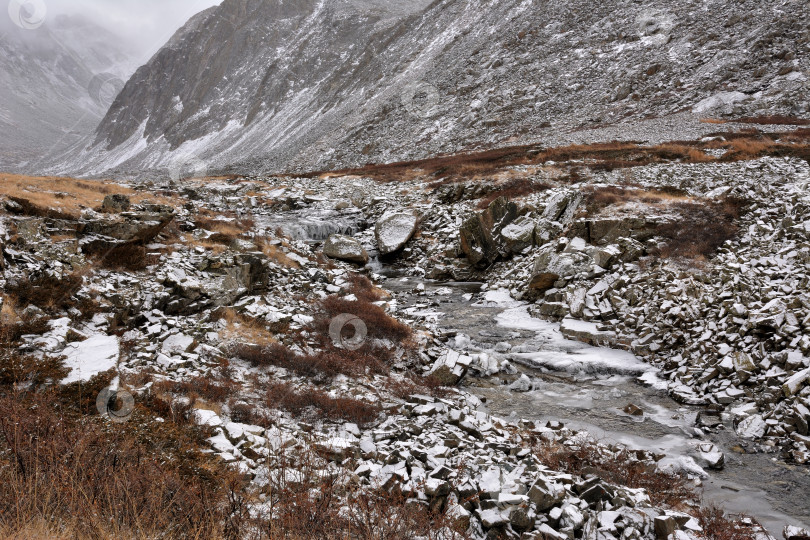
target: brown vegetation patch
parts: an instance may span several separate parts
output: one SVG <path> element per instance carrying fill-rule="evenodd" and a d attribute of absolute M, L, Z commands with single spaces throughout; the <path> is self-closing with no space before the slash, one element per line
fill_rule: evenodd
<path fill-rule="evenodd" d="M 383 308 L 367 301 L 358 300 L 352 301 L 336 296 L 330 296 L 317 303 L 313 329 L 322 342 L 329 340 L 329 327 L 333 318 L 342 314 L 350 314 L 361 319 L 367 328 L 368 338 L 386 340 L 396 345 L 408 346 L 413 330 L 407 325 L 388 315 Z M 351 331 L 351 327 L 346 329 Z"/>
<path fill-rule="evenodd" d="M 652 205 L 670 204 L 695 200 L 679 189 L 662 189 L 648 190 L 629 185 L 620 186 L 598 186 L 590 187 L 584 190 L 587 215 L 596 215 L 608 207 L 637 202 Z"/>
<path fill-rule="evenodd" d="M 652 146 L 643 146 L 635 142 L 613 142 L 545 148 L 539 145 L 514 146 L 483 151 L 440 156 L 423 160 L 385 164 L 370 164 L 360 168 L 308 173 L 304 177 L 333 176 L 352 176 L 369 177 L 382 182 L 408 181 L 418 179 L 435 181 L 442 184 L 460 182 L 489 180 L 506 173 L 510 167 L 538 165 L 554 162 L 559 166 L 579 168 L 586 167 L 592 170 L 612 170 L 658 163 L 677 162 L 687 163 L 724 162 L 754 159 L 767 155 L 782 157 L 796 157 L 810 162 L 810 130 L 798 129 L 792 132 L 768 133 L 752 129 L 739 132 L 719 132 L 710 135 L 723 139 L 712 141 L 674 141 Z M 764 141 L 765 146 L 731 148 L 730 140 L 747 139 L 751 142 Z M 704 150 L 723 148 L 734 150 L 717 159 Z"/>
<path fill-rule="evenodd" d="M 261 347 L 276 343 L 276 339 L 273 334 L 274 330 L 283 330 L 284 328 L 278 325 L 270 326 L 263 320 L 252 317 L 238 312 L 231 308 L 219 308 L 212 313 L 211 321 L 224 321 L 226 326 L 220 332 L 223 338 L 238 341 L 252 345 Z"/>
<path fill-rule="evenodd" d="M 373 422 L 381 411 L 380 407 L 355 398 L 343 397 L 332 397 L 325 392 L 316 388 L 297 388 L 289 383 L 272 382 L 267 386 L 266 395 L 266 404 L 270 407 L 285 410 L 298 417 L 313 414 L 318 418 L 322 418 L 333 421 L 346 421 L 355 423 L 359 425 L 365 425 Z"/>
<path fill-rule="evenodd" d="M 683 476 L 670 474 L 656 470 L 654 465 L 636 460 L 630 450 L 623 449 L 608 455 L 594 444 L 584 443 L 572 448 L 556 442 L 542 442 L 535 444 L 534 451 L 543 464 L 553 469 L 580 476 L 592 473 L 607 482 L 632 488 L 641 488 L 645 489 L 654 505 L 664 505 L 674 508 L 681 508 L 686 501 L 693 500 L 696 495 Z"/>
<path fill-rule="evenodd" d="M 701 507 L 696 512 L 696 516 L 700 525 L 703 530 L 703 536 L 708 540 L 747 540 L 757 537 L 755 528 L 742 522 L 742 519 L 730 519 L 723 510 L 715 506 Z"/>
<path fill-rule="evenodd" d="M 99 265 L 104 268 L 114 270 L 140 271 L 159 262 L 159 255 L 149 255 L 147 248 L 139 242 L 129 242 L 114 247 L 97 254 L 97 260 Z"/>
<path fill-rule="evenodd" d="M 704 202 L 700 203 L 678 202 L 673 205 L 679 215 L 678 221 L 659 226 L 656 232 L 665 239 L 664 245 L 652 253 L 663 258 L 679 257 L 702 260 L 711 256 L 727 241 L 733 239 L 739 231 L 738 220 L 744 205 L 741 201 L 727 199 L 721 202 Z"/>
<path fill-rule="evenodd" d="M 494 190 L 479 201 L 477 207 L 482 210 L 488 208 L 493 201 L 500 197 L 505 197 L 510 200 L 550 189 L 550 185 L 525 178 L 515 178 L 497 186 Z"/>
<path fill-rule="evenodd" d="M 781 115 L 773 115 L 771 116 L 743 117 L 743 118 L 728 120 L 728 122 L 765 125 L 810 125 L 810 119 Z"/>
<path fill-rule="evenodd" d="M 46 274 L 35 277 L 24 277 L 7 283 L 5 290 L 8 300 L 14 304 L 19 310 L 31 305 L 36 306 L 51 314 L 73 307 L 78 303 L 74 296 L 81 288 L 83 281 L 83 276 L 77 272 L 60 276 L 55 276 Z"/>
<path fill-rule="evenodd" d="M 427 395 L 438 398 L 445 398 L 450 395 L 450 391 L 448 387 L 442 384 L 440 380 L 432 374 L 421 376 L 410 374 L 406 374 L 404 378 L 397 378 L 389 377 L 386 383 L 386 389 L 399 399 L 406 399 L 414 395 Z"/>
<path fill-rule="evenodd" d="M 372 281 L 365 276 L 357 273 L 351 273 L 348 278 L 349 284 L 348 292 L 353 295 L 361 302 L 371 303 L 383 300 L 389 296 L 387 292 L 380 288 L 375 286 Z"/>
<path fill-rule="evenodd" d="M 231 346 L 228 352 L 232 355 L 247 361 L 255 367 L 265 367 L 272 366 L 284 368 L 300 376 L 310 378 L 317 382 L 322 382 L 337 375 L 362 376 L 368 371 L 375 373 L 383 373 L 387 371 L 385 358 L 376 350 L 366 345 L 355 351 L 330 348 L 324 351 L 308 354 L 298 354 L 281 344 L 276 343 L 265 346 L 238 344 Z"/>
<path fill-rule="evenodd" d="M 62 410 L 52 395 L 0 396 L 0 534 L 6 537 L 22 534 L 33 526 L 58 538 L 159 537 L 182 538 L 223 538 L 235 518 L 229 515 L 228 497 L 237 493 L 241 484 L 237 475 L 200 451 L 200 438 L 191 430 L 166 422 L 156 422 L 147 410 L 138 409 L 126 429 L 110 429 L 99 416 L 84 417 Z"/>
<path fill-rule="evenodd" d="M 134 191 L 130 188 L 106 181 L 96 180 L 84 180 L 62 177 L 37 177 L 0 173 L 0 196 L 4 196 L 23 206 L 23 213 L 30 216 L 63 219 L 77 219 L 83 209 L 99 207 L 107 194 L 121 194 L 130 196 L 134 204 L 146 202 L 169 204 L 175 202 L 168 198 Z"/>

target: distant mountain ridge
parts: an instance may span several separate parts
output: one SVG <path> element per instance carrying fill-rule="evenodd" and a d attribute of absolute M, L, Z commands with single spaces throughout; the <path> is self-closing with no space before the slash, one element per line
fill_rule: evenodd
<path fill-rule="evenodd" d="M 194 17 L 128 82 L 91 138 L 65 155 L 57 170 L 83 174 L 178 167 L 187 162 L 203 163 L 210 170 L 278 171 L 343 167 L 416 158 L 469 148 L 539 140 L 553 132 L 636 121 L 691 111 L 702 116 L 738 116 L 764 114 L 808 115 L 810 15 L 791 0 L 763 3 L 750 0 L 691 0 L 675 4 L 643 0 L 611 0 L 597 4 L 583 0 L 439 0 L 421 3 L 374 0 L 297 1 L 229 0 Z"/>
<path fill-rule="evenodd" d="M 0 106 L 0 129 L 5 134 L 0 141 L 0 167 L 16 168 L 23 164 L 33 168 L 50 152 L 75 142 L 93 131 L 106 112 L 116 93 L 134 70 L 134 54 L 110 32 L 84 17 L 60 15 L 35 28 L 25 29 L 13 25 L 7 17 L 0 17 L 0 90 L 3 96 Z"/>

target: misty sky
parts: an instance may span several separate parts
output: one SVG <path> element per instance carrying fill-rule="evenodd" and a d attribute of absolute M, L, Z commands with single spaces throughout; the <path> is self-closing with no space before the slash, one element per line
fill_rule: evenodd
<path fill-rule="evenodd" d="M 58 14 L 82 14 L 91 18 L 113 32 L 121 35 L 124 40 L 137 44 L 138 54 L 148 58 L 161 47 L 179 27 L 183 25 L 191 16 L 211 6 L 220 4 L 223 0 L 44 0 L 47 10 L 47 16 L 54 16 Z"/>

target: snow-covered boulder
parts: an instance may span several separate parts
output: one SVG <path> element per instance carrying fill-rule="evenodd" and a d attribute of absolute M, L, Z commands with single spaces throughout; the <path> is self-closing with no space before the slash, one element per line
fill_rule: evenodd
<path fill-rule="evenodd" d="M 417 228 L 418 220 L 417 216 L 410 213 L 400 212 L 383 215 L 377 222 L 375 226 L 375 235 L 380 255 L 386 255 L 391 254 L 402 249 L 415 233 Z"/>
<path fill-rule="evenodd" d="M 362 264 L 368 263 L 369 257 L 366 251 L 358 241 L 349 236 L 336 234 L 330 236 L 323 246 L 323 253 L 331 258 Z"/>

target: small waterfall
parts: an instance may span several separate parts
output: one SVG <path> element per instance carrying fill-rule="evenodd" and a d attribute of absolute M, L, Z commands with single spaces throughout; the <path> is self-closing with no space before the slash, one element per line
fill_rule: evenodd
<path fill-rule="evenodd" d="M 313 243 L 322 243 L 334 234 L 342 234 L 352 236 L 363 230 L 364 226 L 361 215 L 349 215 L 328 211 L 305 211 L 289 212 L 281 215 L 268 216 L 267 221 L 261 224 L 271 230 L 280 229 L 286 235 L 295 240 Z"/>

